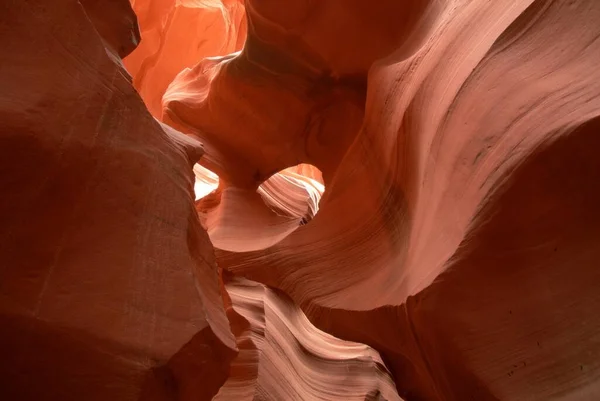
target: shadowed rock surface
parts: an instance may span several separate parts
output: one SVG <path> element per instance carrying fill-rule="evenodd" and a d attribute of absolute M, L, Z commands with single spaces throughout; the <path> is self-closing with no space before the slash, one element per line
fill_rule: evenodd
<path fill-rule="evenodd" d="M 356 0 L 309 1 L 235 0 L 59 0 L 51 5 L 41 0 L 5 0 L 0 7 L 0 288 L 0 349 L 2 353 L 0 398 L 10 400 L 447 400 L 451 401 L 600 400 L 600 295 L 600 246 L 600 160 L 600 4 L 595 0 L 450 0 L 365 2 Z"/>

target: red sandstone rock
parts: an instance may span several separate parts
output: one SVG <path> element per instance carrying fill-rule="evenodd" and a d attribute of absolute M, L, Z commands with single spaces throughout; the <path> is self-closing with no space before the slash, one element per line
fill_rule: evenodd
<path fill-rule="evenodd" d="M 151 113 L 157 118 L 162 118 L 162 98 L 168 86 L 178 73 L 185 68 L 192 66 L 205 57 L 224 55 L 240 49 L 243 45 L 246 33 L 245 11 L 243 1 L 234 0 L 132 0 L 132 5 L 139 19 L 142 40 L 139 46 L 125 61 L 125 65 L 134 78 L 134 82 Z"/>
<path fill-rule="evenodd" d="M 237 251 L 248 251 L 262 249 L 280 241 L 299 227 L 311 220 L 318 211 L 318 205 L 324 188 L 316 181 L 289 171 L 285 171 L 280 174 L 276 174 L 260 186 L 257 191 L 248 190 L 225 185 L 219 187 L 218 192 L 198 202 L 197 207 L 213 245 L 219 249 Z"/>
<path fill-rule="evenodd" d="M 365 345 L 340 340 L 315 328 L 293 302 L 282 293 L 245 279 L 231 277 L 225 279 L 227 291 L 231 298 L 231 309 L 228 313 L 232 322 L 236 322 L 239 329 L 237 334 L 240 353 L 231 366 L 233 373 L 213 400 L 252 400 L 256 399 L 283 400 L 367 400 L 371 399 L 402 400 L 396 392 L 394 384 L 378 353 Z"/>
<path fill-rule="evenodd" d="M 600 7 L 595 1 L 568 2 L 536 1 L 511 2 L 457 1 L 424 14 L 420 30 L 386 59 L 376 62 L 369 74 L 365 121 L 355 141 L 333 172 L 316 162 L 324 171 L 328 190 L 313 221 L 266 250 L 249 253 L 218 252 L 220 266 L 287 292 L 317 326 L 339 337 L 369 344 L 384 354 L 400 391 L 407 399 L 452 400 L 595 399 L 600 395 L 598 353 L 594 338 L 600 327 L 596 314 L 599 253 L 593 243 L 598 234 L 598 192 L 594 185 L 600 170 L 595 153 L 600 109 L 599 61 Z M 243 112 L 253 114 L 259 101 L 249 97 Z M 226 82 L 228 70 L 222 69 L 212 82 Z M 274 160 L 284 160 L 292 151 L 282 147 Z M 227 88 L 215 86 L 215 97 Z"/>
<path fill-rule="evenodd" d="M 91 21 L 103 40 L 105 41 L 105 45 L 117 54 L 122 58 L 130 54 L 138 45 L 141 38 L 137 22 L 137 18 L 128 1 L 122 0 L 80 0 L 81 5 L 83 6 L 88 17 Z"/>
<path fill-rule="evenodd" d="M 1 397 L 12 399 L 217 400 L 268 399 L 545 400 L 594 400 L 600 397 L 598 262 L 600 163 L 597 158 L 600 105 L 600 6 L 597 1 L 513 0 L 382 1 L 375 5 L 362 1 L 297 2 L 135 0 L 143 42 L 125 61 L 150 112 L 190 137 L 152 119 L 131 85 L 118 57 L 128 53 L 138 40 L 130 8 L 116 0 L 104 8 L 91 1 L 60 0 L 60 7 L 49 7 L 39 0 L 9 0 L 0 7 L 0 136 L 3 168 L 0 241 L 0 318 L 4 321 L 0 341 L 3 354 Z M 203 151 L 193 137 L 202 141 L 206 152 L 195 169 L 197 187 L 210 194 L 193 203 L 191 167 Z M 212 248 L 200 223 L 208 230 L 222 273 L 218 275 Z M 248 38 L 238 54 L 245 33 L 244 10 L 248 10 Z"/>
<path fill-rule="evenodd" d="M 62 0 L 50 5 L 40 0 L 11 0 L 2 3 L 0 33 L 0 162 L 1 166 L 0 235 L 0 354 L 0 400 L 137 400 L 151 370 L 173 359 L 189 359 L 210 366 L 191 380 L 208 377 L 202 392 L 215 394 L 226 378 L 229 360 L 235 355 L 235 345 L 220 297 L 212 248 L 196 217 L 191 192 L 191 166 L 202 154 L 201 145 L 153 119 L 131 85 L 126 72 L 111 58 L 92 22 L 98 18 L 88 17 L 78 1 Z M 181 389 L 189 376 L 173 371 L 174 387 Z M 172 357 L 189 341 L 198 351 Z M 214 345 L 209 353 L 192 344 L 207 342 Z"/>

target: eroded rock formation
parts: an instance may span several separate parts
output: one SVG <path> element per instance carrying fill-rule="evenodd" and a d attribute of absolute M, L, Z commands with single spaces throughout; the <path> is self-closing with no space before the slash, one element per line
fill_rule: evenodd
<path fill-rule="evenodd" d="M 3 352 L 1 398 L 20 400 L 359 400 L 592 400 L 600 398 L 599 295 L 600 229 L 600 162 L 596 156 L 600 143 L 600 4 L 595 0 L 516 0 L 342 1 L 192 0 L 78 1 L 8 0 L 0 5 L 0 151 L 2 200 L 0 204 L 0 348 Z"/>
<path fill-rule="evenodd" d="M 131 55 L 126 60 L 126 66 L 149 110 L 155 117 L 160 118 L 162 111 L 162 97 L 170 83 L 180 71 L 194 65 L 203 58 L 220 54 L 226 54 L 242 49 L 246 34 L 245 9 L 241 0 L 131 0 L 132 6 L 138 16 L 141 34 L 144 39 Z"/>
<path fill-rule="evenodd" d="M 225 278 L 225 288 L 231 299 L 230 319 L 233 324 L 240 351 L 231 368 L 232 373 L 214 400 L 252 400 L 256 399 L 275 400 L 371 400 L 380 399 L 401 401 L 394 384 L 378 353 L 365 345 L 340 340 L 315 328 L 293 302 L 285 295 L 258 283 L 235 277 Z"/>
<path fill-rule="evenodd" d="M 131 12 L 114 19 L 113 8 L 91 8 L 110 12 L 95 15 L 76 0 L 59 0 L 51 5 L 41 0 L 9 1 L 1 4 L 0 123 L 1 202 L 0 257 L 0 354 L 1 400 L 136 400 L 145 382 L 151 382 L 151 369 L 167 362 L 188 342 L 199 350 L 188 363 L 203 365 L 204 394 L 215 394 L 227 377 L 229 362 L 235 355 L 236 345 L 225 314 L 212 247 L 198 220 L 193 204 L 191 166 L 202 154 L 201 144 L 156 121 L 148 112 L 119 61 L 117 50 L 133 46 L 136 36 L 135 15 Z M 106 32 L 126 32 L 116 41 L 101 36 L 93 23 L 100 20 L 114 27 Z"/>

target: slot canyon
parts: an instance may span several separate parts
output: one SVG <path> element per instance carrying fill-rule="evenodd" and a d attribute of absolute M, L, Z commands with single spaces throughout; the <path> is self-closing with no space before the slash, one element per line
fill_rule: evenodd
<path fill-rule="evenodd" d="M 598 401 L 600 395 L 600 1 L 593 0 L 0 0 L 0 401 L 377 401 Z"/>

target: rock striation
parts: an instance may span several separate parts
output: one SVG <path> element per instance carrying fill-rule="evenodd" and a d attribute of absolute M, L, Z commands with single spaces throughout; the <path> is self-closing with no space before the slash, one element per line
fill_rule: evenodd
<path fill-rule="evenodd" d="M 59 0 L 51 6 L 41 0 L 5 0 L 0 7 L 0 284 L 0 400 L 364 400 L 449 401 L 600 400 L 599 246 L 600 108 L 600 4 L 595 0 L 481 0 L 365 1 L 173 0 Z"/>

